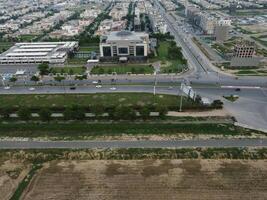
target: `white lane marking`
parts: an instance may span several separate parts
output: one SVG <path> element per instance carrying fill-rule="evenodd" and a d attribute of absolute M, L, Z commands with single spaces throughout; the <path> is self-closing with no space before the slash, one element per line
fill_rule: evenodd
<path fill-rule="evenodd" d="M 236 88 L 249 89 L 259 89 L 262 87 L 256 86 L 221 86 L 221 88 Z"/>

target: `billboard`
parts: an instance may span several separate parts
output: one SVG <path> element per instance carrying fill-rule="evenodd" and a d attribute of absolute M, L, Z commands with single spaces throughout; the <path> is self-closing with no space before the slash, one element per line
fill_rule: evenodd
<path fill-rule="evenodd" d="M 195 100 L 196 96 L 196 94 L 191 86 L 186 85 L 185 83 L 181 83 L 181 88 L 180 88 L 182 92 L 183 92 L 189 97 L 194 100 Z"/>

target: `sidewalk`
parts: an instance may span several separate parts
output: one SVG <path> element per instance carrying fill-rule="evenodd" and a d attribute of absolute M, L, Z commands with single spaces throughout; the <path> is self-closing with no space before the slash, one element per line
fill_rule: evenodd
<path fill-rule="evenodd" d="M 221 109 L 219 110 L 203 111 L 198 111 L 200 112 L 195 111 L 185 112 L 169 111 L 167 115 L 167 116 L 178 117 L 183 117 L 187 116 L 196 117 L 214 117 L 218 116 L 223 117 L 227 117 L 231 116 L 230 113 L 228 113 L 225 109 Z"/>

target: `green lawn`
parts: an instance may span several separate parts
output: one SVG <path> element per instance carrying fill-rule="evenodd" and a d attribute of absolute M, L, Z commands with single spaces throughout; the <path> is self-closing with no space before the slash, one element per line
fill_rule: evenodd
<path fill-rule="evenodd" d="M 160 41 L 159 44 L 159 46 L 157 50 L 158 55 L 157 58 L 163 63 L 161 63 L 163 66 L 161 68 L 161 72 L 164 73 L 178 73 L 182 71 L 184 67 L 181 63 L 181 61 L 177 59 L 178 60 L 170 60 L 168 57 L 168 49 L 170 45 L 170 42 L 166 41 Z M 165 63 L 169 63 L 169 65 L 168 66 L 164 66 Z"/>
<path fill-rule="evenodd" d="M 96 94 L 37 94 L 33 94 L 27 95 L 23 94 L 19 95 L 0 95 L 0 108 L 10 107 L 15 108 L 21 107 L 38 108 L 42 107 L 55 108 L 60 108 L 67 107 L 73 105 L 86 106 L 91 107 L 89 106 L 101 105 L 105 107 L 111 107 L 120 105 L 129 106 L 142 106 L 146 104 L 151 105 L 163 105 L 172 109 L 178 109 L 179 107 L 180 97 L 172 95 L 155 95 L 148 93 L 100 93 Z M 184 98 L 183 103 L 184 108 L 193 106 L 200 107 L 195 104 L 190 100 Z"/>
<path fill-rule="evenodd" d="M 80 52 L 88 52 L 92 51 L 99 52 L 99 46 L 81 46 L 79 49 Z"/>
<path fill-rule="evenodd" d="M 162 134 L 171 135 L 175 135 L 179 133 L 187 134 L 201 134 L 210 135 L 208 134 L 217 135 L 251 135 L 252 132 L 260 133 L 261 132 L 253 131 L 248 129 L 237 127 L 231 124 L 186 124 L 164 123 L 135 123 L 129 122 L 107 123 L 92 123 L 78 122 L 62 123 L 52 122 L 50 123 L 37 123 L 15 124 L 14 123 L 0 124 L 0 136 L 5 137 L 64 137 L 68 137 L 71 139 L 78 139 L 87 136 L 95 137 L 98 136 L 112 136 L 125 134 L 132 135 L 150 135 L 155 134 L 164 135 Z"/>
<path fill-rule="evenodd" d="M 88 58 L 68 58 L 67 61 L 68 64 L 74 64 L 83 65 L 87 63 Z"/>
<path fill-rule="evenodd" d="M 9 49 L 13 44 L 10 42 L 0 42 L 0 53 L 5 51 Z"/>
<path fill-rule="evenodd" d="M 158 52 L 158 58 L 161 60 L 167 60 L 168 52 L 168 48 L 170 44 L 168 43 L 170 42 L 164 41 L 159 43 Z"/>
<path fill-rule="evenodd" d="M 222 96 L 229 101 L 234 102 L 237 100 L 238 100 L 239 97 L 235 95 L 232 95 L 228 96 Z"/>
<path fill-rule="evenodd" d="M 72 75 L 73 74 L 81 74 L 85 73 L 86 69 L 85 67 L 52 67 L 51 69 L 51 73 L 55 74 L 58 73 L 62 73 L 60 74 L 67 73 Z"/>
<path fill-rule="evenodd" d="M 29 42 L 37 36 L 35 35 L 28 34 L 26 35 L 20 35 L 19 37 L 22 41 Z"/>
<path fill-rule="evenodd" d="M 152 74 L 154 71 L 153 67 L 148 65 L 134 65 L 126 64 L 128 65 L 110 66 L 96 66 L 91 70 L 91 74 L 111 74 L 114 72 L 116 72 L 118 74 L 125 74 L 129 73 L 136 74 Z"/>
<path fill-rule="evenodd" d="M 240 75 L 246 75 L 246 74 L 250 75 L 254 75 L 258 74 L 257 71 L 253 70 L 240 70 L 235 74 Z"/>

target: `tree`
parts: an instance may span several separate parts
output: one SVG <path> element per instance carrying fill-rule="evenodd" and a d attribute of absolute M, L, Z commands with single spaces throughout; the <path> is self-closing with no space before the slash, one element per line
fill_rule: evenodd
<path fill-rule="evenodd" d="M 32 76 L 30 80 L 36 82 L 38 82 L 40 80 L 39 77 L 34 75 L 35 76 Z"/>
<path fill-rule="evenodd" d="M 73 69 L 70 69 L 69 72 L 70 75 L 73 75 L 74 73 Z"/>
<path fill-rule="evenodd" d="M 4 107 L 1 111 L 2 118 L 5 119 L 9 119 L 10 117 L 10 115 L 12 111 L 12 109 L 7 107 Z"/>
<path fill-rule="evenodd" d="M 63 80 L 65 80 L 65 77 L 61 76 L 57 75 L 59 76 L 54 77 L 54 80 L 60 82 Z"/>
<path fill-rule="evenodd" d="M 23 120 L 29 120 L 31 117 L 31 112 L 28 108 L 24 107 L 23 107 L 19 109 L 17 115 L 18 113 L 19 118 Z"/>
<path fill-rule="evenodd" d="M 202 103 L 202 99 L 200 95 L 196 95 L 195 101 L 197 104 L 201 104 Z"/>
<path fill-rule="evenodd" d="M 75 106 L 74 104 L 74 106 L 66 108 L 63 113 L 64 119 L 67 120 L 75 119 L 78 120 L 83 120 L 85 117 L 85 112 L 83 108 L 78 106 Z"/>
<path fill-rule="evenodd" d="M 38 113 L 41 120 L 44 121 L 50 121 L 51 117 L 52 114 L 50 110 L 46 108 L 42 108 L 39 112 L 40 113 Z"/>
<path fill-rule="evenodd" d="M 183 59 L 183 54 L 182 56 L 181 48 L 176 46 L 170 46 L 168 49 L 168 58 L 173 60 L 177 59 L 181 59 L 179 60 Z"/>
<path fill-rule="evenodd" d="M 40 71 L 40 75 L 48 75 L 49 73 L 49 65 L 46 63 L 42 63 L 38 65 L 38 70 Z"/>
<path fill-rule="evenodd" d="M 75 76 L 75 80 L 83 80 L 87 79 L 87 75 L 86 74 L 84 75 L 77 75 Z"/>
<path fill-rule="evenodd" d="M 135 110 L 134 110 L 130 107 L 123 106 L 119 106 L 117 107 L 116 108 L 114 113 L 114 117 L 117 119 L 126 119 L 124 120 L 130 119 L 134 119 L 136 118 L 136 114 Z"/>
<path fill-rule="evenodd" d="M 160 113 L 159 114 L 160 119 L 161 118 L 165 118 L 165 117 L 168 112 L 168 110 L 166 106 L 160 106 L 156 107 L 156 112 Z"/>
<path fill-rule="evenodd" d="M 104 114 L 105 110 L 103 106 L 101 105 L 96 105 L 91 108 L 91 112 L 95 114 L 96 117 L 102 116 Z"/>
<path fill-rule="evenodd" d="M 71 108 L 67 107 L 63 112 L 63 116 L 65 120 L 69 120 L 73 119 L 73 112 Z"/>
<path fill-rule="evenodd" d="M 144 120 L 148 119 L 150 116 L 150 110 L 148 106 L 144 106 L 140 109 L 139 113 Z"/>
<path fill-rule="evenodd" d="M 9 81 L 13 83 L 15 83 L 17 80 L 18 79 L 14 76 L 10 78 Z"/>

